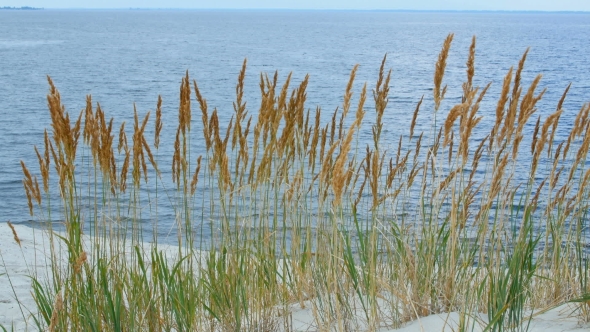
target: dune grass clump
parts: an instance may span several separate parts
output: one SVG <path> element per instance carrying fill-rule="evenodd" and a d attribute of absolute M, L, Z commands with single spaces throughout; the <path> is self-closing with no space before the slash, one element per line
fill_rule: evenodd
<path fill-rule="evenodd" d="M 480 108 L 490 86 L 474 87 L 475 37 L 469 50 L 461 103 L 445 104 L 446 87 L 443 83 L 447 57 L 454 35 L 447 36 L 435 66 L 433 96 L 418 98 L 409 130 L 395 134 L 396 148 L 384 147 L 383 116 L 387 110 L 391 75 L 384 57 L 372 95 L 374 111 L 364 107 L 368 96 L 366 83 L 356 98 L 353 89 L 357 67 L 353 67 L 341 107 L 330 114 L 306 106 L 307 77 L 294 88 L 290 74 L 282 84 L 277 76 L 260 75 L 260 107 L 251 115 L 244 98 L 245 62 L 239 75 L 232 119 L 221 123 L 218 109 L 211 110 L 197 83 L 186 75 L 181 82 L 177 132 L 162 134 L 162 98 L 158 98 L 155 115 L 135 113 L 132 128 L 122 125 L 118 130 L 89 95 L 84 111 L 70 119 L 50 78 L 48 104 L 52 121 L 52 133 L 45 133 L 44 147 L 37 151 L 41 181 L 22 163 L 30 213 L 49 226 L 49 275 L 33 275 L 33 294 L 38 308 L 31 313 L 36 329 L 54 331 L 294 331 L 293 309 L 310 309 L 315 331 L 352 331 L 394 328 L 423 316 L 456 311 L 460 313 L 459 329 L 468 331 L 477 325 L 488 331 L 527 330 L 529 320 L 538 312 L 574 300 L 580 320 L 590 321 L 588 201 L 590 172 L 586 165 L 590 141 L 590 105 L 583 105 L 565 141 L 556 138 L 567 88 L 553 113 L 544 118 L 534 116 L 545 89 L 539 92 L 540 75 L 527 87 L 520 84 L 527 54 L 504 77 L 491 128 L 483 128 Z M 169 247 L 158 243 L 159 206 L 164 204 L 173 210 L 178 247 Z M 171 161 L 161 158 L 160 134 L 175 137 Z M 424 132 L 415 132 L 419 112 L 429 112 L 433 121 Z M 191 144 L 193 135 L 200 136 L 204 146 L 198 156 Z M 143 240 L 144 227 L 153 227 L 153 243 Z M 52 219 L 64 224 L 64 232 L 51 231 Z M 52 200 L 50 184 L 57 185 L 60 200 Z M 423 101 L 431 98 L 434 109 L 423 110 Z M 359 138 L 370 127 L 370 140 Z M 200 111 L 200 119 L 192 117 L 195 105 Z M 528 123 L 536 123 L 533 134 L 528 132 Z"/>

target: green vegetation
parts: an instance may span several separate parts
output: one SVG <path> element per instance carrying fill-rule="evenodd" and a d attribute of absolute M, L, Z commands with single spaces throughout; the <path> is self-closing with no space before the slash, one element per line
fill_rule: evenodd
<path fill-rule="evenodd" d="M 554 141 L 567 89 L 554 112 L 544 119 L 532 117 L 543 92 L 536 92 L 541 76 L 537 76 L 529 87 L 521 86 L 521 75 L 527 54 L 505 75 L 493 125 L 485 138 L 476 143 L 471 136 L 481 119 L 477 112 L 489 86 L 474 87 L 475 37 L 469 51 L 462 103 L 446 106 L 443 78 L 453 35 L 448 36 L 435 66 L 433 109 L 420 110 L 422 99 L 417 105 L 409 132 L 401 134 L 396 152 L 381 146 L 391 72 L 386 72 L 384 58 L 373 93 L 375 110 L 365 110 L 367 86 L 353 99 L 354 66 L 340 107 L 324 127 L 319 107 L 315 112 L 305 108 L 307 77 L 293 89 L 290 75 L 281 86 L 276 77 L 260 76 L 261 103 L 257 116 L 249 116 L 243 94 L 246 61 L 238 79 L 233 118 L 227 125 L 220 123 L 217 110 L 210 110 L 195 81 L 183 77 L 172 164 L 173 188 L 165 188 L 160 171 L 168 160 L 159 160 L 162 100 L 158 100 L 154 122 L 136 112 L 131 137 L 123 124 L 118 132 L 88 96 L 86 110 L 70 119 L 51 80 L 48 100 L 53 132 L 45 134 L 44 151 L 38 151 L 41 186 L 23 162 L 24 182 L 31 214 L 41 220 L 63 219 L 65 232 L 49 232 L 51 269 L 48 276 L 33 276 L 33 291 L 39 312 L 34 316 L 37 328 L 50 331 L 257 331 L 292 330 L 292 307 L 311 307 L 317 331 L 350 331 L 400 327 L 404 323 L 429 314 L 458 311 L 462 331 L 482 323 L 488 331 L 525 330 L 534 313 L 574 300 L 580 320 L 590 320 L 588 253 L 588 212 L 590 169 L 585 168 L 590 142 L 590 105 L 583 105 L 565 141 Z M 169 203 L 176 213 L 178 248 L 142 241 L 143 219 L 151 220 L 153 229 L 158 228 L 158 204 Z M 418 111 L 433 114 L 429 132 L 414 135 Z M 359 144 L 363 120 L 371 116 L 373 145 Z M 190 135 L 200 135 L 207 149 L 203 156 L 191 154 Z M 522 146 L 526 125 L 532 119 L 537 122 L 530 146 Z M 50 202 L 50 177 L 59 186 L 60 202 Z M 522 184 L 514 174 L 522 171 L 521 155 L 526 155 L 528 174 Z M 194 101 L 200 108 L 201 121 L 192 121 Z M 154 126 L 154 140 L 145 136 L 147 126 Z M 143 185 L 155 182 L 157 191 L 144 190 Z M 90 227 L 90 239 L 83 236 L 84 227 Z M 206 243 L 208 252 L 194 249 Z"/>

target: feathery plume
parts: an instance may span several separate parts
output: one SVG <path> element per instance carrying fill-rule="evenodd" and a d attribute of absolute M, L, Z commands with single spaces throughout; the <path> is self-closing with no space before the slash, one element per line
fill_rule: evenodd
<path fill-rule="evenodd" d="M 21 241 L 13 225 L 10 221 L 7 221 L 7 223 L 11 230 L 13 234 L 13 237 L 15 241 L 19 246 L 20 248 L 21 244 Z"/>
<path fill-rule="evenodd" d="M 162 116 L 162 112 L 161 108 L 162 104 L 162 99 L 160 94 L 158 98 L 156 109 L 156 119 L 155 126 L 154 141 L 154 145 L 157 150 L 159 148 L 160 140 L 160 134 L 163 126 L 161 118 Z"/>
<path fill-rule="evenodd" d="M 434 82 L 434 90 L 435 112 L 438 111 L 441 102 L 444 97 L 446 90 L 446 86 L 441 89 L 442 82 L 446 66 L 446 62 L 450 48 L 454 36 L 451 32 L 447 37 L 444 42 L 435 67 Z"/>
<path fill-rule="evenodd" d="M 420 100 L 417 104 L 415 110 L 413 114 L 412 120 L 410 128 L 410 142 L 413 136 L 414 130 L 418 114 L 421 104 L 423 101 L 424 95 L 423 95 Z"/>

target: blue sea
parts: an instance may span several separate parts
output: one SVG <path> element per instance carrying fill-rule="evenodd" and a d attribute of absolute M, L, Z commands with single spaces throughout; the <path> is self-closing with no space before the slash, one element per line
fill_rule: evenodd
<path fill-rule="evenodd" d="M 313 111 L 319 105 L 327 116 L 342 104 L 344 91 L 353 65 L 359 64 L 354 97 L 358 96 L 365 81 L 370 91 L 374 88 L 382 59 L 387 54 L 386 69 L 392 70 L 388 108 L 384 116 L 384 145 L 396 146 L 400 135 L 406 134 L 416 103 L 425 95 L 416 131 L 428 131 L 434 113 L 432 100 L 434 67 L 444 39 L 450 33 L 455 33 L 444 82 L 449 89 L 438 115 L 442 118 L 450 108 L 461 100 L 461 85 L 465 78 L 465 65 L 472 37 L 477 36 L 475 85 L 482 87 L 491 82 L 490 90 L 479 112 L 483 119 L 474 135 L 476 139 L 487 135 L 495 115 L 495 104 L 504 76 L 512 66 L 516 67 L 523 53 L 530 47 L 522 82 L 526 87 L 538 73 L 544 75 L 538 90 L 548 88 L 536 111 L 543 118 L 553 112 L 565 88 L 573 83 L 565 103 L 558 140 L 568 133 L 576 113 L 590 97 L 590 13 L 464 12 L 328 11 L 230 10 L 54 10 L 18 11 L 0 10 L 0 222 L 35 224 L 39 219 L 29 214 L 22 182 L 21 159 L 37 174 L 37 160 L 33 146 L 42 146 L 44 129 L 51 130 L 46 98 L 48 91 L 47 76 L 51 77 L 59 91 L 67 111 L 75 118 L 84 107 L 87 94 L 115 121 L 115 129 L 125 120 L 130 131 L 135 104 L 140 117 L 155 109 L 158 94 L 163 98 L 163 148 L 157 156 L 169 166 L 177 119 L 180 83 L 187 70 L 191 78 L 196 80 L 211 110 L 217 107 L 222 125 L 226 125 L 233 113 L 237 78 L 243 62 L 247 58 L 245 97 L 249 114 L 256 116 L 259 105 L 259 81 L 261 73 L 273 75 L 277 70 L 282 83 L 291 72 L 295 87 L 308 73 L 307 107 Z M 198 132 L 191 144 L 197 153 L 205 148 Z M 361 137 L 370 138 L 370 118 L 361 130 Z M 196 100 L 193 104 L 193 123 L 200 123 Z M 370 114 L 372 96 L 369 92 L 366 114 Z M 169 179 L 171 171 L 163 169 L 163 177 Z"/>

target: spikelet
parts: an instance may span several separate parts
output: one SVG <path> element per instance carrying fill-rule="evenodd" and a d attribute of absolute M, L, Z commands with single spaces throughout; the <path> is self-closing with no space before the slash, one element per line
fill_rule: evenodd
<path fill-rule="evenodd" d="M 469 51 L 469 56 L 466 64 L 467 66 L 466 72 L 467 74 L 467 81 L 465 85 L 464 86 L 464 95 L 467 95 L 468 93 L 472 88 L 472 83 L 473 77 L 475 73 L 475 65 L 474 67 L 475 57 L 476 38 L 477 37 L 473 36 Z"/>
<path fill-rule="evenodd" d="M 21 241 L 13 225 L 10 221 L 7 221 L 7 223 L 11 230 L 13 234 L 13 237 L 15 241 L 19 246 L 20 248 L 21 244 Z"/>
<path fill-rule="evenodd" d="M 485 143 L 487 139 L 490 139 L 490 135 L 488 135 L 481 141 L 476 150 L 472 161 L 471 173 L 469 178 L 469 182 L 471 182 L 475 174 L 478 167 L 479 161 L 481 159 L 483 152 L 483 148 Z"/>
<path fill-rule="evenodd" d="M 122 193 L 126 191 L 126 182 L 129 164 L 130 162 L 130 153 L 129 149 L 125 143 L 124 147 L 125 153 L 125 157 L 121 171 L 121 173 L 119 179 L 119 189 Z"/>
<path fill-rule="evenodd" d="M 37 179 L 36 175 L 34 178 L 34 184 L 33 189 L 34 187 L 33 193 L 33 197 L 39 206 L 41 203 L 41 197 L 39 185 Z"/>
<path fill-rule="evenodd" d="M 329 143 L 330 145 L 334 144 L 335 133 L 336 129 L 336 118 L 338 111 L 339 108 L 337 107 L 333 114 L 330 129 L 330 138 Z"/>
<path fill-rule="evenodd" d="M 46 192 L 47 193 L 49 189 L 48 185 L 49 173 L 49 167 L 47 163 L 46 165 L 46 159 L 42 157 L 38 150 L 36 146 L 34 146 L 34 149 L 36 154 L 38 158 L 40 170 L 42 177 L 44 192 Z"/>
<path fill-rule="evenodd" d="M 383 164 L 385 160 L 385 153 L 380 156 L 377 150 L 373 154 L 373 160 L 371 164 L 372 168 L 371 172 L 371 176 L 369 184 L 371 185 L 371 191 L 373 198 L 373 209 L 377 207 L 381 201 L 379 197 L 379 187 L 381 176 L 381 171 L 383 168 Z"/>
<path fill-rule="evenodd" d="M 535 106 L 537 102 L 541 99 L 546 90 L 545 88 L 538 96 L 534 97 L 534 92 L 536 88 L 542 77 L 542 75 L 538 74 L 531 84 L 527 92 L 523 98 L 520 105 L 520 110 L 518 118 L 518 126 L 517 133 L 521 133 L 524 127 L 531 115 L 536 111 Z"/>
<path fill-rule="evenodd" d="M 388 103 L 389 85 L 390 80 L 391 76 L 391 68 L 388 72 L 387 76 L 385 76 L 384 69 L 387 57 L 385 54 L 380 67 L 379 75 L 374 93 L 375 108 L 377 116 L 376 122 L 372 129 L 373 135 L 374 145 L 375 149 L 379 149 L 379 143 L 383 124 L 382 121 L 383 115 Z"/>
<path fill-rule="evenodd" d="M 160 138 L 160 134 L 163 126 L 161 118 L 162 114 L 161 106 L 162 104 L 162 99 L 160 94 L 158 98 L 156 109 L 156 119 L 155 126 L 154 141 L 154 145 L 157 150 L 159 148 Z"/>
<path fill-rule="evenodd" d="M 444 97 L 446 90 L 446 86 L 441 89 L 442 82 L 446 66 L 446 62 L 450 48 L 454 36 L 451 32 L 447 37 L 444 42 L 435 67 L 434 82 L 434 91 L 433 89 L 434 96 L 435 108 L 435 112 L 439 110 L 440 104 Z"/>
<path fill-rule="evenodd" d="M 61 176 L 61 163 L 59 155 L 55 150 L 50 140 L 49 142 L 49 149 L 51 152 L 52 157 L 54 161 L 54 166 L 58 175 Z"/>
<path fill-rule="evenodd" d="M 548 148 L 548 152 L 547 156 L 550 157 L 550 155 L 554 139 L 555 134 L 557 130 L 557 126 L 559 121 L 559 116 L 554 122 L 552 128 L 551 135 L 549 139 Z M 571 86 L 571 82 L 565 90 L 561 97 L 559 102 L 558 103 L 556 110 L 562 110 L 562 106 L 568 92 Z"/>
<path fill-rule="evenodd" d="M 44 146 L 45 150 L 44 154 L 45 164 L 49 169 L 50 159 L 49 155 L 50 151 L 50 143 L 48 135 L 47 130 L 44 130 Z"/>
<path fill-rule="evenodd" d="M 322 167 L 320 173 L 320 179 L 321 183 L 324 183 L 329 184 L 328 180 L 331 174 L 332 174 L 333 164 L 333 154 L 335 150 L 338 146 L 340 142 L 341 141 L 335 141 L 329 148 L 324 157 L 322 161 Z"/>
<path fill-rule="evenodd" d="M 47 97 L 48 106 L 52 120 L 53 134 L 55 142 L 59 145 L 63 140 L 65 135 L 64 132 L 64 114 L 65 109 L 61 104 L 61 100 L 59 92 L 56 88 L 53 82 L 49 76 L 47 76 L 48 81 L 50 88 L 50 92 Z"/>
<path fill-rule="evenodd" d="M 506 139 L 506 141 L 510 141 L 514 132 L 514 125 L 516 122 L 516 116 L 518 104 L 522 90 L 520 83 L 521 76 L 529 49 L 527 48 L 520 61 L 516 72 L 509 106 L 504 126 L 501 135 L 503 139 Z M 523 116 L 527 113 L 525 112 L 521 112 Z M 531 83 L 531 88 L 533 85 Z M 536 83 L 534 85 L 536 88 Z"/>
<path fill-rule="evenodd" d="M 320 150 L 319 159 L 321 162 L 324 158 L 324 152 L 326 145 L 327 137 L 327 133 L 328 129 L 326 124 L 326 127 L 321 130 L 321 135 Z"/>
<path fill-rule="evenodd" d="M 83 133 L 83 141 L 87 144 L 91 142 L 91 135 L 94 131 L 95 123 L 92 108 L 92 100 L 90 95 L 86 96 L 85 120 L 85 121 Z"/>
<path fill-rule="evenodd" d="M 313 132 L 313 127 L 311 127 L 309 123 L 310 117 L 310 109 L 308 109 L 305 116 L 305 121 L 302 128 L 303 132 L 303 143 L 301 147 L 304 151 L 308 151 L 311 136 L 312 130 Z M 301 155 L 300 151 L 298 155 Z"/>
<path fill-rule="evenodd" d="M 93 113 L 91 105 L 88 105 L 88 99 L 87 104 L 85 115 L 84 140 L 89 146 L 93 159 L 93 166 L 97 167 L 96 166 L 99 161 L 100 141 L 100 119 L 101 111 L 100 104 L 97 104 L 98 106 L 96 113 Z"/>
<path fill-rule="evenodd" d="M 125 123 L 124 121 L 121 125 L 119 132 L 118 150 L 119 153 L 121 153 L 122 148 L 125 146 L 127 146 L 127 138 L 125 132 Z"/>
<path fill-rule="evenodd" d="M 556 108 L 556 110 L 558 110 L 562 109 L 562 106 L 564 102 L 568 92 L 572 84 L 571 82 L 566 88 L 561 97 Z"/>
<path fill-rule="evenodd" d="M 50 319 L 50 323 L 48 329 L 49 332 L 55 332 L 57 328 L 58 321 L 59 315 L 63 308 L 63 300 L 60 292 L 58 292 L 56 296 L 56 299 L 53 305 L 52 314 Z"/>
<path fill-rule="evenodd" d="M 419 172 L 424 166 L 424 165 L 417 167 L 417 164 L 414 164 L 413 168 L 410 171 L 410 173 L 408 177 L 408 182 L 407 186 L 408 188 L 411 187 L 416 176 Z"/>
<path fill-rule="evenodd" d="M 504 117 L 504 112 L 505 106 L 508 100 L 508 93 L 509 93 L 513 70 L 512 66 L 504 79 L 500 98 L 499 98 L 496 109 L 496 119 L 490 135 L 490 151 L 493 147 L 494 142 L 500 140 L 500 138 L 496 136 L 499 135 L 499 129 L 501 124 Z"/>
<path fill-rule="evenodd" d="M 520 61 L 515 75 L 514 83 L 505 122 L 501 132 L 501 137 L 498 141 L 504 139 L 508 142 L 510 141 L 514 132 L 514 124 L 518 122 L 516 122 L 518 104 L 522 90 L 522 88 L 520 85 L 521 74 L 524 66 L 529 49 L 527 48 Z M 518 118 L 524 118 L 528 111 L 523 112 L 521 111 Z M 535 86 L 536 88 L 536 83 L 532 83 L 531 87 Z M 525 104 L 521 103 L 521 110 Z M 517 123 L 523 123 L 521 120 Z M 529 100 L 531 99 L 529 95 Z"/>
<path fill-rule="evenodd" d="M 536 206 L 539 197 L 542 189 L 544 186 L 547 180 L 547 178 L 545 178 L 539 185 L 533 197 L 530 202 L 531 202 L 531 205 Z"/>
<path fill-rule="evenodd" d="M 179 179 L 180 181 L 180 169 L 181 165 L 180 148 L 180 128 L 178 128 L 176 133 L 174 146 L 174 150 L 172 164 L 172 178 L 173 182 L 177 184 L 177 188 L 179 188 L 180 184 Z M 215 163 L 211 162 L 210 165 L 211 167 L 215 167 Z"/>
<path fill-rule="evenodd" d="M 332 180 L 332 186 L 335 197 L 333 202 L 334 206 L 339 206 L 341 203 L 342 191 L 351 173 L 350 167 L 344 167 L 348 159 L 348 155 L 354 135 L 356 129 L 360 127 L 364 114 L 363 107 L 366 97 L 366 83 L 362 91 L 356 114 L 356 119 L 350 127 L 344 140 L 342 143 L 339 154 L 334 165 Z"/>
<path fill-rule="evenodd" d="M 560 109 L 549 116 L 545 121 L 541 129 L 541 133 L 540 137 L 537 141 L 537 143 L 535 147 L 535 151 L 536 155 L 541 153 L 544 146 L 548 139 L 548 135 L 549 127 L 553 126 L 554 122 L 558 121 L 559 118 L 562 112 L 562 110 Z"/>
<path fill-rule="evenodd" d="M 104 113 L 101 113 L 101 119 L 99 128 L 97 136 L 100 143 L 97 144 L 97 154 L 99 162 L 100 168 L 105 178 L 111 178 L 111 186 L 114 186 L 116 183 L 116 166 L 114 158 L 113 145 L 113 140 L 115 136 L 111 135 L 113 125 L 113 121 L 112 117 L 107 126 L 104 120 Z"/>
<path fill-rule="evenodd" d="M 405 156 L 398 162 L 397 162 L 395 167 L 394 168 L 389 170 L 389 174 L 388 174 L 386 182 L 386 186 L 387 188 L 391 188 L 393 183 L 393 181 L 398 174 L 404 170 L 405 170 L 406 165 L 410 155 L 410 151 L 407 151 Z"/>
<path fill-rule="evenodd" d="M 491 188 L 488 194 L 488 203 L 491 203 L 496 197 L 500 191 L 502 180 L 506 166 L 508 163 L 509 154 L 505 154 L 500 160 L 496 166 L 495 166 L 492 178 L 491 184 Z"/>
<path fill-rule="evenodd" d="M 215 107 L 210 118 L 209 123 L 209 127 L 211 139 L 211 143 L 214 150 L 213 152 L 214 156 L 218 155 L 217 154 L 217 151 L 215 151 L 220 144 L 220 140 L 219 129 L 219 122 L 216 108 Z M 216 163 L 214 158 L 213 162 L 209 163 L 209 165 L 211 169 L 211 171 L 215 171 Z M 180 153 L 177 155 L 180 156 Z"/>
<path fill-rule="evenodd" d="M 66 155 L 68 158 L 68 164 L 73 167 L 76 154 L 77 150 L 77 146 L 80 134 L 82 115 L 81 111 L 78 118 L 74 124 L 73 128 L 70 129 L 71 136 L 68 140 L 68 147 Z M 73 178 L 73 171 L 71 175 Z"/>
<path fill-rule="evenodd" d="M 417 104 L 414 112 L 413 115 L 410 128 L 410 137 L 409 135 L 410 141 L 412 139 L 416 122 L 419 110 L 423 100 L 424 96 L 423 94 L 420 100 Z"/>
<path fill-rule="evenodd" d="M 241 70 L 238 77 L 238 82 L 236 86 L 236 100 L 233 104 L 236 120 L 232 137 L 232 148 L 233 150 L 238 142 L 239 144 L 242 134 L 242 121 L 247 115 L 246 107 L 246 103 L 242 101 L 243 95 L 247 59 L 244 59 Z"/>
<path fill-rule="evenodd" d="M 321 110 L 318 106 L 316 109 L 315 121 L 314 124 L 313 135 L 311 141 L 311 146 L 309 150 L 309 162 L 308 167 L 309 165 L 312 169 L 312 174 L 315 169 L 315 164 L 317 149 L 318 144 L 321 130 L 320 125 L 320 120 Z"/>
<path fill-rule="evenodd" d="M 567 142 L 564 149 L 563 156 L 563 160 L 565 160 L 571 144 L 573 140 L 574 140 L 583 132 L 583 128 L 586 126 L 589 112 L 590 112 L 590 103 L 585 103 L 582 107 L 578 113 L 574 122 L 574 126 L 570 132 Z"/>
<path fill-rule="evenodd" d="M 500 138 L 496 141 L 500 144 L 504 141 L 503 144 L 508 144 L 511 140 L 515 129 L 514 126 L 516 119 L 518 100 L 521 92 L 521 88 L 518 88 L 515 94 L 517 99 L 512 99 L 507 110 L 504 125 L 500 134 Z"/>
<path fill-rule="evenodd" d="M 140 180 L 140 158 L 142 151 L 141 146 L 140 133 L 139 122 L 137 112 L 135 105 L 134 106 L 134 125 L 133 144 L 132 148 L 133 152 L 133 160 L 132 177 L 134 185 L 138 185 Z"/>
<path fill-rule="evenodd" d="M 531 48 L 527 48 L 524 53 L 519 62 L 519 64 L 516 72 L 514 84 L 512 94 L 512 98 L 513 100 L 517 100 L 519 98 L 514 98 L 517 96 L 517 92 L 520 87 L 520 82 L 521 74 L 525 64 L 528 53 L 530 49 Z"/>
<path fill-rule="evenodd" d="M 197 166 L 191 182 L 191 196 L 193 196 L 196 190 L 196 189 L 198 182 L 198 178 L 201 166 L 202 156 L 199 156 L 197 160 Z"/>
<path fill-rule="evenodd" d="M 460 220 L 461 220 L 460 229 L 462 229 L 465 227 L 466 221 L 470 219 L 471 213 L 469 208 L 473 203 L 481 188 L 481 185 L 475 188 L 474 187 L 474 183 L 470 182 L 464 191 L 465 203 L 463 204 L 463 208 L 461 213 Z"/>
<path fill-rule="evenodd" d="M 587 154 L 590 147 L 590 125 L 586 125 L 584 137 L 582 143 L 577 152 L 575 162 L 579 163 L 586 159 Z"/>
<path fill-rule="evenodd" d="M 590 179 L 590 169 L 589 169 L 585 171 L 582 182 L 581 183 L 580 190 L 581 188 L 580 193 L 583 193 L 583 189 L 588 183 Z"/>
<path fill-rule="evenodd" d="M 354 81 L 356 74 L 356 72 L 359 66 L 360 65 L 356 64 L 351 71 L 350 76 L 349 74 L 349 79 L 345 92 L 344 96 L 343 109 L 342 118 L 346 117 L 349 111 L 351 103 L 351 99 L 353 94 L 352 90 Z"/>
<path fill-rule="evenodd" d="M 24 175 L 23 184 L 27 198 L 28 205 L 30 214 L 32 216 L 34 215 L 33 210 L 33 199 L 36 199 L 36 197 L 40 197 L 40 194 L 37 195 L 35 192 L 36 188 L 31 175 L 24 162 L 21 159 L 21 165 Z"/>
<path fill-rule="evenodd" d="M 461 128 L 461 139 L 459 149 L 464 165 L 467 161 L 469 148 L 468 150 L 469 139 L 474 127 L 480 122 L 481 118 L 476 116 L 479 106 L 491 84 L 490 82 L 482 91 L 474 105 L 472 106 L 465 123 Z M 477 91 L 477 89 L 471 90 L 467 102 L 467 103 L 471 105 L 473 96 Z"/>
<path fill-rule="evenodd" d="M 438 150 L 440 147 L 443 130 L 443 127 L 440 127 L 434 143 L 431 149 L 433 155 L 435 158 L 438 154 Z"/>
<path fill-rule="evenodd" d="M 139 123 L 136 108 L 134 104 L 134 120 L 133 149 L 133 166 L 132 170 L 133 184 L 138 187 L 140 182 L 141 173 L 143 170 L 145 182 L 147 182 L 147 169 L 144 152 L 145 139 L 143 135 L 146 126 L 150 115 L 150 112 L 147 113 L 142 122 L 140 127 Z"/>
<path fill-rule="evenodd" d="M 454 132 L 451 131 L 449 142 L 448 155 L 448 163 L 451 164 L 453 153 L 453 147 L 454 139 L 453 141 L 454 136 Z"/>
<path fill-rule="evenodd" d="M 403 135 L 399 135 L 399 142 L 397 145 L 397 152 L 395 155 L 395 164 L 396 166 L 399 165 L 399 158 L 401 157 L 402 149 L 402 143 Z"/>
<path fill-rule="evenodd" d="M 283 110 L 287 108 L 286 103 L 288 91 L 292 75 L 290 72 L 281 90 L 276 102 L 277 103 L 277 107 L 279 110 Z M 275 73 L 275 77 L 277 77 L 278 73 Z"/>
<path fill-rule="evenodd" d="M 537 138 L 540 126 L 540 115 L 537 120 L 533 134 L 533 136 L 531 146 L 531 154 L 533 154 L 534 156 L 535 150 L 535 149 L 538 137 Z"/>
<path fill-rule="evenodd" d="M 79 256 L 76 260 L 73 267 L 75 273 L 78 274 L 81 272 L 81 268 L 83 264 L 87 261 L 87 253 L 84 251 L 82 251 Z"/>
<path fill-rule="evenodd" d="M 372 172 L 374 168 L 372 167 L 374 160 L 373 156 L 376 152 L 371 150 L 367 144 L 366 149 L 366 155 L 364 159 L 365 163 L 363 167 L 365 174 L 369 181 L 369 186 L 371 187 L 371 191 L 373 191 L 372 176 Z"/>
<path fill-rule="evenodd" d="M 207 151 L 209 151 L 212 145 L 211 139 L 211 135 L 209 127 L 208 110 L 206 99 L 203 98 L 198 87 L 197 82 L 193 79 L 193 85 L 197 101 L 198 101 L 201 110 L 202 116 L 201 115 L 203 126 L 203 133 L 205 141 Z"/>
<path fill-rule="evenodd" d="M 355 121 L 357 128 L 359 128 L 363 120 L 365 113 L 364 108 L 364 104 L 366 100 L 366 95 L 367 85 L 366 82 L 363 86 L 357 107 L 357 110 L 355 114 Z"/>
<path fill-rule="evenodd" d="M 152 165 L 155 171 L 159 173 L 159 169 L 153 155 L 149 146 L 144 136 L 142 136 L 142 144 L 144 149 L 148 156 L 148 159 Z M 147 174 L 147 172 L 144 164 L 144 174 Z M 146 180 L 147 182 L 147 177 Z"/>
<path fill-rule="evenodd" d="M 80 130 L 81 122 L 83 111 L 81 111 L 77 120 L 72 127 L 69 116 L 61 102 L 61 98 L 50 77 L 48 75 L 47 79 L 50 86 L 50 92 L 47 96 L 48 106 L 52 120 L 53 136 L 55 142 L 56 154 L 59 165 L 56 161 L 56 168 L 60 168 L 60 172 L 58 172 L 61 189 L 71 188 L 65 184 L 74 181 L 75 156 Z"/>
<path fill-rule="evenodd" d="M 190 97 L 191 91 L 188 71 L 187 69 L 185 76 L 182 80 L 180 90 L 179 117 L 179 127 L 184 137 L 187 131 L 190 131 L 191 119 L 191 112 Z"/>
<path fill-rule="evenodd" d="M 367 176 L 365 176 L 363 181 L 360 187 L 358 192 L 357 197 L 354 202 L 355 209 L 357 207 L 362 197 L 363 191 L 367 181 Z M 365 166 L 360 165 L 363 167 Z M 366 175 L 366 172 L 365 173 Z"/>
<path fill-rule="evenodd" d="M 233 115 L 230 119 L 230 121 L 226 130 L 226 132 L 225 137 L 221 146 L 220 145 L 221 151 L 221 152 L 225 153 L 226 151 L 226 150 L 230 136 L 231 129 L 233 128 L 234 118 L 234 116 Z"/>
<path fill-rule="evenodd" d="M 414 157 L 414 163 L 416 163 L 419 155 L 420 154 L 421 144 L 421 143 L 424 133 L 421 133 L 421 134 L 418 139 L 416 143 Z"/>
<path fill-rule="evenodd" d="M 461 116 L 463 116 L 467 109 L 468 105 L 467 103 L 461 103 L 463 104 L 458 104 L 453 107 L 449 112 L 445 121 L 444 128 L 444 134 L 445 138 L 443 142 L 443 147 L 444 147 L 450 144 L 452 139 L 452 130 L 455 120 Z"/>
<path fill-rule="evenodd" d="M 233 185 L 231 181 L 231 175 L 229 171 L 229 162 L 228 158 L 226 154 L 223 154 L 221 157 L 220 167 L 221 173 L 221 177 L 223 181 L 223 187 L 224 191 L 231 190 L 233 195 Z"/>
<path fill-rule="evenodd" d="M 455 177 L 456 175 L 460 170 L 461 169 L 456 169 L 452 171 L 451 171 L 447 177 L 439 184 L 439 186 L 435 192 L 434 196 L 436 196 L 446 188 Z"/>
<path fill-rule="evenodd" d="M 350 188 L 351 182 L 353 186 L 353 189 L 355 184 L 356 186 L 356 183 L 360 174 L 356 173 L 355 174 L 354 167 L 356 165 L 356 161 L 353 159 L 349 161 L 347 169 L 349 170 L 346 178 L 344 192 L 347 192 Z M 353 177 L 354 178 L 354 182 L 352 182 Z"/>
<path fill-rule="evenodd" d="M 557 172 L 552 172 L 551 176 L 552 176 L 551 182 L 550 184 L 551 188 L 555 188 L 559 180 L 561 174 L 565 167 L 566 166 L 561 166 Z"/>
<path fill-rule="evenodd" d="M 145 161 L 145 154 L 142 152 L 140 156 L 141 157 L 140 159 L 141 163 L 140 161 L 142 172 L 143 170 L 144 178 L 145 182 L 147 183 L 148 178 L 147 177 L 147 165 Z"/>

